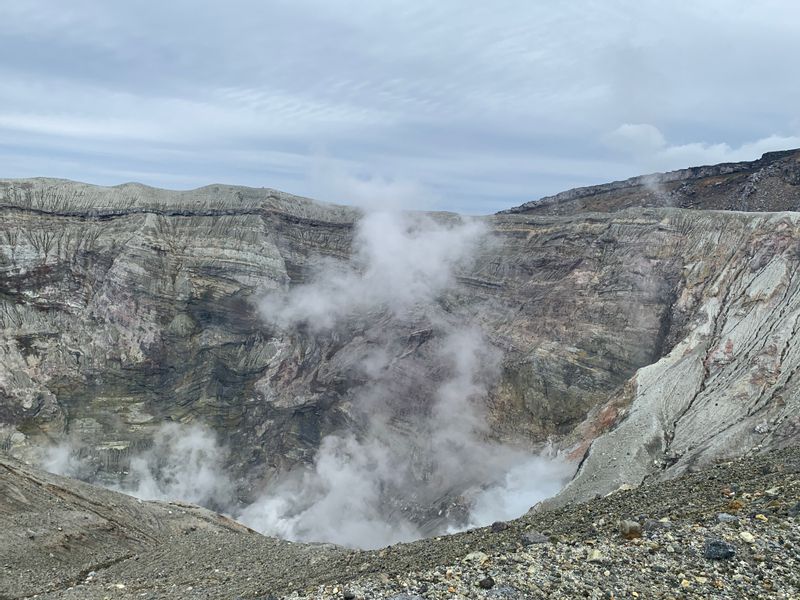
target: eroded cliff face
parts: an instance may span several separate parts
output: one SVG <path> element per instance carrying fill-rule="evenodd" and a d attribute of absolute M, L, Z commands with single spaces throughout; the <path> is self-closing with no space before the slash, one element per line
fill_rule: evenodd
<path fill-rule="evenodd" d="M 684 323 L 676 343 L 663 358 L 641 369 L 600 409 L 599 414 L 616 413 L 616 423 L 592 443 L 577 475 L 555 502 L 559 503 L 608 493 L 623 485 L 637 485 L 650 478 L 668 478 L 718 460 L 796 444 L 800 441 L 800 398 L 795 377 L 799 364 L 797 330 L 800 307 L 797 276 L 800 215 L 788 212 L 756 215 L 708 214 L 708 241 L 716 247 L 717 256 L 686 261 L 672 314 Z M 591 419 L 581 429 L 593 436 Z"/>
<path fill-rule="evenodd" d="M 493 234 L 431 307 L 401 321 L 377 313 L 324 330 L 270 324 L 256 309 L 263 293 L 307 282 L 321 259 L 349 260 L 359 211 L 321 204 L 269 190 L 214 186 L 188 192 L 168 192 L 135 185 L 101 188 L 53 179 L 0 182 L 0 442 L 7 453 L 36 462 L 43 448 L 65 438 L 82 447 L 98 480 L 112 480 L 128 467 L 131 456 L 148 447 L 161 422 L 205 423 L 233 450 L 226 461 L 244 500 L 276 473 L 310 460 L 326 434 L 364 426 L 353 399 L 366 382 L 361 363 L 378 346 L 398 372 L 442 379 L 436 349 L 441 342 L 440 320 L 475 323 L 502 357 L 500 373 L 485 398 L 492 438 L 533 450 L 550 441 L 582 467 L 560 500 L 583 498 L 655 476 L 667 476 L 717 457 L 798 442 L 799 413 L 793 376 L 800 359 L 794 333 L 799 309 L 795 271 L 800 261 L 800 220 L 795 212 L 753 213 L 676 208 L 656 201 L 645 183 L 604 185 L 602 193 L 576 195 L 604 199 L 602 206 L 564 199 L 482 219 Z M 716 208 L 727 186 L 753 185 L 754 210 L 784 210 L 800 202 L 797 152 L 749 164 L 671 177 L 674 184 L 695 189 L 698 208 Z M 430 390 L 422 384 L 389 421 L 396 435 L 414 438 L 412 413 L 426 410 Z"/>
<path fill-rule="evenodd" d="M 307 385 L 320 364 L 320 349 L 299 333 L 271 335 L 250 301 L 257 291 L 273 289 L 301 279 L 309 261 L 321 256 L 347 257 L 355 212 L 266 191 L 214 187 L 190 193 L 167 193 L 138 186 L 104 189 L 63 182 L 42 180 L 5 184 L 2 189 L 2 285 L 2 369 L 0 380 L 4 448 L 32 459 L 41 445 L 72 435 L 100 458 L 97 467 L 110 473 L 124 468 L 131 453 L 148 445 L 155 426 L 164 421 L 203 421 L 243 451 L 236 468 L 252 462 L 299 460 L 337 418 L 324 392 Z M 259 390 L 266 381 L 275 381 L 276 397 L 265 398 Z"/>

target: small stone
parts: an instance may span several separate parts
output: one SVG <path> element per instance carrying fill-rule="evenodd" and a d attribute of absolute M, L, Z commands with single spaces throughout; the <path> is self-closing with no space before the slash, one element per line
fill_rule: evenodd
<path fill-rule="evenodd" d="M 752 544 L 755 542 L 755 538 L 753 534 L 747 531 L 743 531 L 739 533 L 740 540 L 741 539 L 748 544 Z"/>
<path fill-rule="evenodd" d="M 624 538 L 629 540 L 642 537 L 642 528 L 640 523 L 636 521 L 622 520 L 619 524 L 619 531 Z"/>
<path fill-rule="evenodd" d="M 515 588 L 508 586 L 499 586 L 486 593 L 487 598 L 502 600 L 524 600 L 529 596 L 527 596 Z"/>
<path fill-rule="evenodd" d="M 728 510 L 735 512 L 739 511 L 740 509 L 744 507 L 744 503 L 740 500 L 736 499 L 738 500 L 733 500 L 729 502 L 727 506 Z"/>
<path fill-rule="evenodd" d="M 351 590 L 347 589 L 344 589 L 342 595 L 344 600 L 353 600 L 356 598 L 356 594 Z"/>
<path fill-rule="evenodd" d="M 495 586 L 495 582 L 494 580 L 491 576 L 487 576 L 487 577 L 483 579 L 478 582 L 479 587 L 483 589 L 490 589 Z"/>
<path fill-rule="evenodd" d="M 599 563 L 603 561 L 604 557 L 598 549 L 591 549 L 587 554 L 587 561 L 593 563 Z"/>
<path fill-rule="evenodd" d="M 521 536 L 521 542 L 523 546 L 528 546 L 530 545 L 548 543 L 550 540 L 550 538 L 542 533 L 534 530 L 524 532 Z"/>
<path fill-rule="evenodd" d="M 648 518 L 644 520 L 642 528 L 645 531 L 654 531 L 663 528 L 665 524 L 658 520 Z"/>
<path fill-rule="evenodd" d="M 488 561 L 488 555 L 484 553 L 479 551 L 468 553 L 462 560 L 463 563 L 474 563 L 482 565 Z"/>
<path fill-rule="evenodd" d="M 725 541 L 718 539 L 708 538 L 705 543 L 704 550 L 704 557 L 711 560 L 723 560 L 733 558 L 735 555 L 735 547 Z"/>
<path fill-rule="evenodd" d="M 755 517 L 755 519 L 763 522 L 767 522 L 768 520 L 768 518 L 763 514 L 756 514 Z"/>
<path fill-rule="evenodd" d="M 717 513 L 717 520 L 722 523 L 729 522 L 734 522 L 740 520 L 737 516 L 726 513 Z"/>
<path fill-rule="evenodd" d="M 491 531 L 494 533 L 499 533 L 509 528 L 508 524 L 502 521 L 497 521 L 491 524 Z"/>

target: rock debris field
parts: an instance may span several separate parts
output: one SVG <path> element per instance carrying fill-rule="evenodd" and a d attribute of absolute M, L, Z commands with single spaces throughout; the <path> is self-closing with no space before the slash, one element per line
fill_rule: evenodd
<path fill-rule="evenodd" d="M 187 505 L 145 502 L 24 467 L 21 463 L 1 459 L 0 530 L 0 598 L 139 599 L 172 598 L 308 598 L 420 600 L 439 598 L 796 598 L 800 597 L 800 449 L 792 448 L 714 465 L 667 482 L 654 482 L 582 503 L 528 514 L 519 519 L 453 535 L 393 546 L 377 551 L 359 551 L 323 544 L 297 544 L 264 537 L 211 512 Z"/>

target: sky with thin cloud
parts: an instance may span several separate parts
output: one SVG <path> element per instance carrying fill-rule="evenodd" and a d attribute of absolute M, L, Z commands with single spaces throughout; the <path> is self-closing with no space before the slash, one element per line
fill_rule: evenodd
<path fill-rule="evenodd" d="M 0 0 L 0 177 L 60 177 L 111 186 L 130 181 L 174 189 L 188 189 L 214 183 L 269 187 L 333 202 L 489 213 L 570 188 L 693 165 L 755 159 L 766 151 L 800 147 L 800 3 L 794 0 L 673 2 L 612 0 L 563 2 L 440 0 L 435 2 L 264 0 L 192 1 Z"/>

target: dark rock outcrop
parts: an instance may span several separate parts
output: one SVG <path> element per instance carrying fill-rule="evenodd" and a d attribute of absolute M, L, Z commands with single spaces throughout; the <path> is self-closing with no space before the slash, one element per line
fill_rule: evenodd
<path fill-rule="evenodd" d="M 695 167 L 671 172 L 646 175 L 601 185 L 574 189 L 527 203 L 503 212 L 507 214 L 527 213 L 568 215 L 583 212 L 612 212 L 629 208 L 652 207 L 670 207 L 703 210 L 729 210 L 753 212 L 800 210 L 800 149 L 764 153 L 761 159 L 752 162 L 724 163 L 719 165 Z"/>

